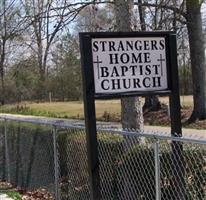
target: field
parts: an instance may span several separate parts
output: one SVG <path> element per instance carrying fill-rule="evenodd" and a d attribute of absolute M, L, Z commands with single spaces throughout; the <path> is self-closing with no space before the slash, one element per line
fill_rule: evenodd
<path fill-rule="evenodd" d="M 41 116 L 55 117 L 59 118 L 63 118 L 84 119 L 84 113 L 83 102 L 77 101 L 72 101 L 70 102 L 50 102 L 52 103 L 44 102 L 40 103 L 30 102 L 26 102 L 19 104 L 15 104 L 7 105 L 0 107 L 0 112 L 7 113 L 21 114 Z M 121 111 L 120 104 L 120 100 L 96 100 L 96 114 L 97 120 L 104 121 L 120 121 Z M 145 124 L 152 125 L 160 125 L 164 126 L 170 123 L 166 108 L 165 108 L 157 112 L 151 112 L 143 114 L 145 119 Z M 192 96 L 182 96 L 181 99 L 182 113 L 182 117 L 183 123 L 189 117 L 192 111 Z M 202 128 L 206 127 L 205 122 L 206 121 L 202 121 L 188 126 L 191 128 Z M 169 100 L 168 97 L 160 97 L 161 103 L 168 105 Z M 144 99 L 141 100 L 144 102 Z"/>

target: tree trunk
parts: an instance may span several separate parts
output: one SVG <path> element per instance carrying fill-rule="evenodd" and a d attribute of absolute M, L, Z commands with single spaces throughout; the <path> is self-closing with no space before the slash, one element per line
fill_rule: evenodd
<path fill-rule="evenodd" d="M 138 0 L 139 5 L 138 6 L 139 14 L 141 29 L 141 31 L 146 31 L 145 15 L 145 12 L 142 5 L 142 0 Z"/>
<path fill-rule="evenodd" d="M 161 104 L 159 100 L 158 96 L 151 95 L 153 96 L 146 96 L 145 98 L 145 102 L 143 107 L 143 111 L 147 110 L 150 111 L 156 111 L 160 109 L 161 108 Z M 138 4 L 139 15 L 141 27 L 141 31 L 146 31 L 145 14 L 144 8 L 143 8 L 142 4 L 142 0 L 138 0 L 139 6 Z"/>
<path fill-rule="evenodd" d="M 150 96 L 145 97 L 145 102 L 143 107 L 143 111 L 157 111 L 161 109 L 161 104 L 159 100 L 158 96 L 154 95 Z"/>
<path fill-rule="evenodd" d="M 188 0 L 186 1 L 187 13 L 187 24 L 189 39 L 190 52 L 191 62 L 192 71 L 193 89 L 193 97 L 194 105 L 193 112 L 189 120 L 188 121 L 189 123 L 193 122 L 198 119 L 201 120 L 206 119 L 206 70 L 205 55 L 204 38 L 202 28 L 201 7 L 200 3 L 199 5 L 199 0 Z"/>
<path fill-rule="evenodd" d="M 0 97 L 0 101 L 1 105 L 4 105 L 5 103 L 5 88 L 4 73 L 4 69 L 5 53 L 5 46 L 6 42 L 4 41 L 3 41 L 2 49 L 0 49 L 1 53 L 0 58 L 0 76 L 1 82 L 0 80 L 1 84 L 1 89 L 0 87 L 1 92 Z"/>
<path fill-rule="evenodd" d="M 121 117 L 122 125 L 123 129 L 128 129 L 143 130 L 143 119 L 141 103 L 139 97 L 128 97 L 126 98 L 122 98 L 121 101 Z M 133 2 L 132 0 L 124 1 L 126 0 L 115 0 L 115 10 L 117 31 L 131 31 L 131 9 Z"/>
<path fill-rule="evenodd" d="M 122 98 L 121 101 L 121 115 L 122 127 L 123 129 L 136 130 L 143 130 L 143 117 L 141 103 L 139 97 L 128 97 L 126 98 Z M 131 31 L 131 8 L 133 1 L 134 0 L 115 0 L 115 10 L 117 31 Z M 131 178 L 128 178 L 132 175 L 127 171 L 124 171 L 123 175 L 122 176 L 122 183 L 123 187 L 121 191 L 116 197 L 120 200 L 128 200 L 133 198 L 133 194 L 135 194 L 135 189 L 133 190 Z M 129 151 L 129 145 L 130 145 L 135 141 L 130 141 L 131 137 L 125 137 L 123 147 L 125 152 Z"/>
<path fill-rule="evenodd" d="M 3 65 L 0 64 L 1 65 L 0 68 L 0 72 L 1 84 L 1 88 L 0 101 L 1 105 L 4 105 L 5 103 L 5 91 L 4 76 L 4 70 Z"/>

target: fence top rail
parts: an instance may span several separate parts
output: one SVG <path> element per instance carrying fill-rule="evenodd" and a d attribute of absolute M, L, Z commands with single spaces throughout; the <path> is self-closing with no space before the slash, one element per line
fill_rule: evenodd
<path fill-rule="evenodd" d="M 80 120 L 72 120 L 66 119 L 52 118 L 36 116 L 19 115 L 15 114 L 0 114 L 0 120 L 12 121 L 21 122 L 37 124 L 41 125 L 45 125 L 61 127 L 70 128 L 68 127 L 74 126 L 79 123 Z"/>
<path fill-rule="evenodd" d="M 180 142 L 187 142 L 199 144 L 206 144 L 206 132 L 204 137 L 201 137 L 196 134 L 180 137 L 171 136 L 168 132 L 153 131 L 149 131 L 127 130 L 123 130 L 119 125 L 105 122 L 99 122 L 97 125 L 97 129 L 100 134 L 104 133 L 117 134 L 124 136 L 137 137 L 145 137 L 158 140 L 168 140 Z M 52 118 L 43 117 L 31 116 L 8 114 L 0 114 L 0 120 L 3 121 L 13 121 L 25 123 L 30 123 L 40 125 L 47 125 L 53 127 L 60 128 L 85 129 L 85 125 L 83 120 L 64 119 Z"/>

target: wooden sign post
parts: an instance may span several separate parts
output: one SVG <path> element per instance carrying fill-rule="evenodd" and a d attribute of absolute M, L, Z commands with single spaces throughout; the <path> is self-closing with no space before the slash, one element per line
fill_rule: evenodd
<path fill-rule="evenodd" d="M 176 36 L 174 32 L 122 32 L 110 33 L 80 33 L 81 60 L 83 80 L 84 98 L 84 105 L 86 129 L 88 160 L 91 189 L 92 193 L 91 195 L 93 200 L 100 200 L 99 181 L 99 172 L 98 149 L 96 127 L 95 104 L 95 99 L 104 99 L 117 98 L 129 96 L 164 95 L 170 95 L 171 125 L 171 134 L 177 136 L 181 136 L 180 100 L 179 95 L 176 44 Z"/>

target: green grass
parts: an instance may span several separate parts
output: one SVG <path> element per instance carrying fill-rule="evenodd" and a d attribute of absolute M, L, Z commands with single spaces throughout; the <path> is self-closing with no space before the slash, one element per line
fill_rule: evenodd
<path fill-rule="evenodd" d="M 46 102 L 42 103 L 36 103 L 26 102 L 19 104 L 14 104 L 2 106 L 0 108 L 0 112 L 3 113 L 22 114 L 27 115 L 42 116 L 51 117 L 64 118 L 83 119 L 84 117 L 83 106 L 83 102 L 77 101 L 73 101 L 71 102 L 54 102 L 50 103 Z M 96 102 L 96 116 L 98 120 L 106 121 L 110 121 L 112 118 L 112 121 L 118 121 L 120 120 L 121 110 L 121 105 L 120 100 L 99 100 L 97 101 Z M 181 97 L 182 106 L 192 106 L 192 96 L 184 96 L 186 97 Z M 161 97 L 160 99 L 162 103 L 168 103 L 168 97 Z M 144 101 L 142 98 L 142 102 Z"/>
<path fill-rule="evenodd" d="M 19 104 L 5 105 L 0 107 L 0 112 L 3 113 L 20 114 L 38 116 L 45 116 L 50 117 L 65 118 L 82 119 L 84 118 L 83 103 L 81 102 L 55 102 L 49 103 L 45 102 L 47 103 L 23 103 Z M 111 116 L 117 115 L 119 118 L 120 114 L 120 101 L 115 100 L 117 101 L 97 101 L 96 106 L 96 114 L 98 119 L 104 118 L 108 118 L 108 115 Z"/>
<path fill-rule="evenodd" d="M 47 125 L 39 124 L 35 124 L 31 122 L 23 122 L 11 121 L 7 121 L 7 125 L 10 127 L 14 127 L 15 128 L 20 127 L 24 127 L 34 131 L 36 130 L 47 131 L 51 131 L 51 126 Z M 0 121 L 0 127 L 4 127 L 5 122 L 4 121 Z"/>
<path fill-rule="evenodd" d="M 2 194 L 6 194 L 6 195 L 14 200 L 22 200 L 22 196 L 17 192 L 13 191 L 0 191 L 0 195 L 2 192 Z"/>

